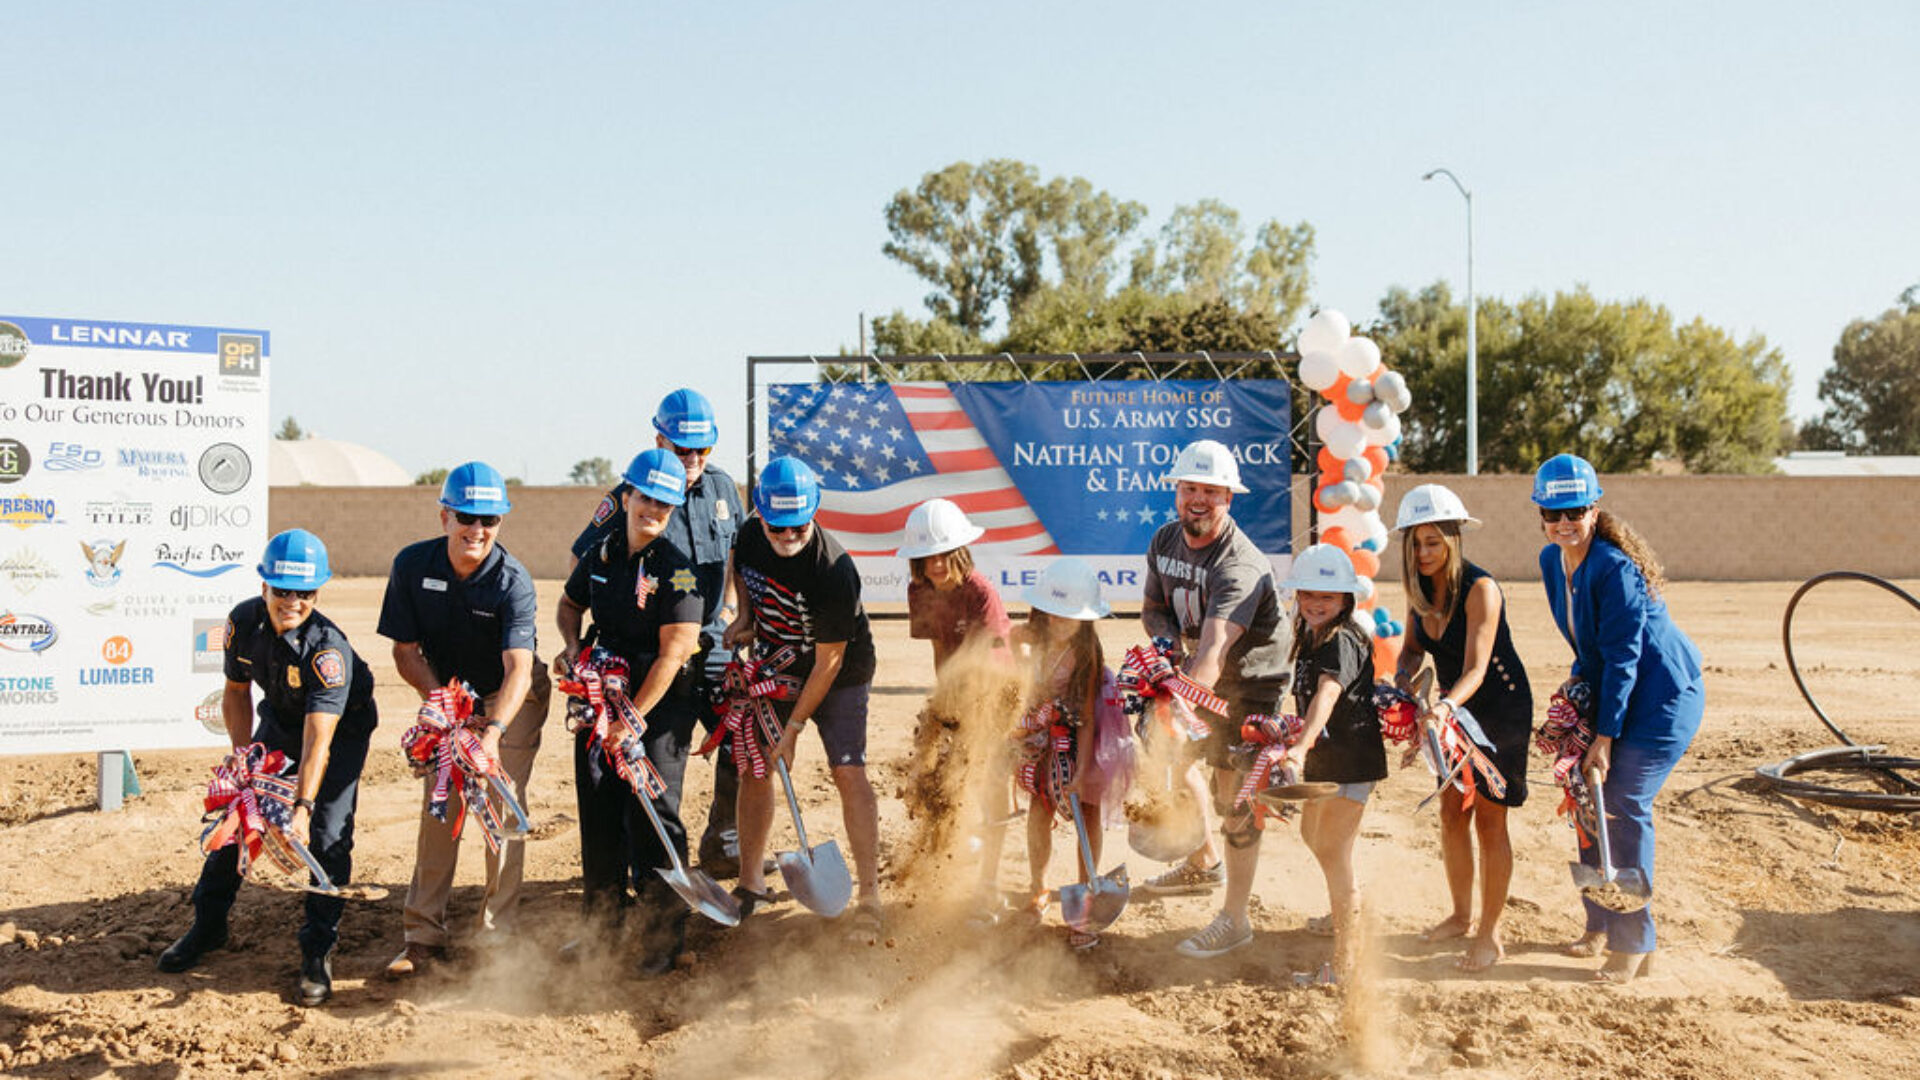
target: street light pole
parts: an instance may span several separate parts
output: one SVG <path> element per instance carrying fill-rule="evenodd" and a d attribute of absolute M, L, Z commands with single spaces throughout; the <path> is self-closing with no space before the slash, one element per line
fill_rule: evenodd
<path fill-rule="evenodd" d="M 1471 193 L 1453 173 L 1445 168 L 1436 168 L 1423 176 L 1422 180 L 1431 180 L 1437 176 L 1445 176 L 1459 191 L 1466 203 L 1467 255 L 1466 299 L 1468 322 L 1467 328 L 1466 415 L 1467 440 L 1466 471 L 1468 476 L 1477 475 L 1478 457 L 1477 448 L 1477 310 L 1475 303 L 1473 276 L 1473 202 Z"/>

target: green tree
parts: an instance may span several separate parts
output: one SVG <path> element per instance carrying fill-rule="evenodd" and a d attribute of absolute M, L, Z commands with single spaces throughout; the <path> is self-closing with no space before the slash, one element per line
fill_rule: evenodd
<path fill-rule="evenodd" d="M 616 475 L 611 461 L 603 457 L 594 457 L 579 461 L 572 468 L 569 474 L 569 482 L 575 485 L 599 487 L 612 487 L 616 480 Z"/>
<path fill-rule="evenodd" d="M 1603 471 L 1637 471 L 1658 459 L 1678 460 L 1694 472 L 1765 472 L 1781 448 L 1789 375 L 1781 355 L 1757 335 L 1743 342 L 1701 320 L 1676 326 L 1668 309 L 1645 300 L 1601 303 L 1584 288 L 1551 297 L 1531 295 L 1514 305 L 1494 298 L 1480 300 L 1478 387 L 1481 465 L 1492 471 L 1526 471 L 1558 451 L 1580 453 Z M 1406 376 L 1416 402 L 1406 418 L 1402 457 L 1415 471 L 1457 471 L 1465 461 L 1465 312 L 1442 283 L 1415 293 L 1395 287 L 1380 302 L 1381 322 L 1361 330 L 1379 343 L 1389 365 Z"/>
<path fill-rule="evenodd" d="M 993 322 L 996 305 L 1015 305 L 1041 283 L 1042 247 L 1035 220 L 1041 189 L 1037 168 L 1013 160 L 989 160 L 977 166 L 962 161 L 925 175 L 915 189 L 898 191 L 883 212 L 890 237 L 882 252 L 904 264 L 935 287 L 924 301 L 934 316 L 976 336 L 983 334 Z"/>
<path fill-rule="evenodd" d="M 306 432 L 290 414 L 273 437 L 278 440 L 295 441 L 311 437 L 310 433 Z"/>
<path fill-rule="evenodd" d="M 422 472 L 415 477 L 413 484 L 427 486 L 438 486 L 444 482 L 449 472 L 448 468 L 442 467 Z"/>
<path fill-rule="evenodd" d="M 1802 444 L 1814 449 L 1839 449 L 1868 454 L 1901 455 L 1920 454 L 1920 287 L 1919 283 L 1902 292 L 1897 306 L 1872 319 L 1855 319 L 1843 331 L 1833 351 L 1833 366 L 1820 378 L 1819 396 L 1827 406 L 1821 416 L 1801 430 Z"/>

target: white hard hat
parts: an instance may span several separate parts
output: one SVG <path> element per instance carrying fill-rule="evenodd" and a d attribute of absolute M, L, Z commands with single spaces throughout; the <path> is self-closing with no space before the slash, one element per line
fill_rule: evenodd
<path fill-rule="evenodd" d="M 1189 444 L 1180 451 L 1165 479 L 1172 483 L 1184 481 L 1225 487 L 1235 493 L 1247 493 L 1249 489 L 1242 484 L 1237 463 L 1228 448 L 1217 441 L 1202 439 Z"/>
<path fill-rule="evenodd" d="M 1401 531 L 1409 530 L 1419 525 L 1447 521 L 1459 522 L 1463 531 L 1479 528 L 1482 523 L 1469 515 L 1461 499 L 1447 487 L 1439 484 L 1422 484 L 1408 491 L 1399 504 L 1395 529 Z"/>
<path fill-rule="evenodd" d="M 967 545 L 984 535 L 984 529 L 973 524 L 959 507 L 948 500 L 936 498 L 916 506 L 910 513 L 905 526 L 903 541 L 897 553 L 898 557 L 910 559 L 926 557 L 946 553 Z"/>
<path fill-rule="evenodd" d="M 1112 610 L 1101 594 L 1101 584 L 1097 571 L 1081 559 L 1069 556 L 1058 559 L 1048 566 L 1037 581 L 1023 589 L 1023 598 L 1033 607 L 1050 615 L 1076 620 L 1089 621 L 1105 617 Z"/>
<path fill-rule="evenodd" d="M 1280 584 L 1281 589 L 1291 591 L 1341 592 L 1359 596 L 1365 588 L 1356 574 L 1351 559 L 1346 552 L 1331 544 L 1314 544 L 1295 556 L 1286 579 Z"/>

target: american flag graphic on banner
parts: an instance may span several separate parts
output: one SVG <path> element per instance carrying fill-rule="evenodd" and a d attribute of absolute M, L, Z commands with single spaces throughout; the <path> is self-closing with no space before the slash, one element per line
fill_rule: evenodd
<path fill-rule="evenodd" d="M 938 496 L 956 503 L 986 534 L 972 547 L 1003 556 L 1059 555 L 1057 545 L 945 382 L 884 384 L 775 384 L 770 387 L 770 437 L 774 454 L 798 457 L 821 477 L 822 503 L 816 519 L 855 556 L 894 555 L 908 515 L 917 504 Z"/>

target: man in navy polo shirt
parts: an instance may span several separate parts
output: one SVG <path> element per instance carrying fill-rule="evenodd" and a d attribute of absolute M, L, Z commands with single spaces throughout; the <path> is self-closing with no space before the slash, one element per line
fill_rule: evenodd
<path fill-rule="evenodd" d="M 502 765 L 523 803 L 546 716 L 551 682 L 535 656 L 536 595 L 533 580 L 523 565 L 496 542 L 502 519 L 510 509 L 504 477 L 485 462 L 468 462 L 448 473 L 438 502 L 444 535 L 407 546 L 394 559 L 377 631 L 392 640 L 396 670 L 423 698 L 455 679 L 464 680 L 482 700 L 476 711 L 489 717 L 481 742 Z M 444 917 L 457 863 L 458 845 L 447 824 L 425 811 L 428 786 L 420 815 L 415 870 L 405 903 L 403 951 L 386 967 L 390 979 L 416 974 L 441 953 L 450 938 Z M 524 869 L 524 844 L 506 843 L 497 855 L 487 850 L 481 941 L 497 940 L 513 930 Z"/>
<path fill-rule="evenodd" d="M 715 721 L 706 703 L 732 653 L 720 643 L 726 627 L 737 613 L 738 597 L 726 569 L 735 534 L 746 515 L 734 479 L 709 462 L 718 434 L 717 418 L 708 399 L 692 389 L 679 389 L 665 396 L 655 413 L 656 447 L 673 453 L 687 473 L 686 500 L 675 510 L 663 536 L 691 561 L 704 607 L 700 651 L 693 667 L 702 721 L 709 729 Z M 714 792 L 699 850 L 700 866 L 718 879 L 737 875 L 739 847 L 734 815 L 739 777 L 725 743 L 715 756 Z M 632 488 L 624 482 L 609 491 L 571 549 L 576 563 L 625 528 L 624 498 Z"/>

